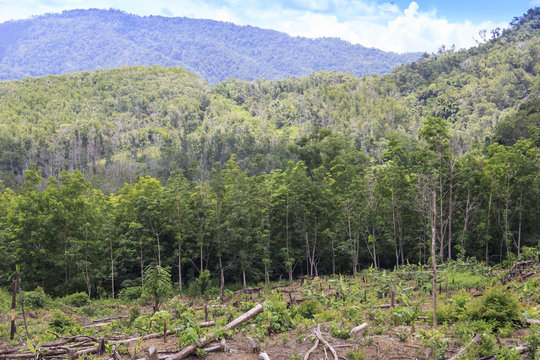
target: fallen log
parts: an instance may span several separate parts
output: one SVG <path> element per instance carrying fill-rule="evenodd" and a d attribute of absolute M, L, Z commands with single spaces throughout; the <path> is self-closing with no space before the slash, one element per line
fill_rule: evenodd
<path fill-rule="evenodd" d="M 527 323 L 529 325 L 540 325 L 540 320 L 530 319 L 525 319 L 525 323 Z"/>
<path fill-rule="evenodd" d="M 196 351 L 197 348 L 202 348 L 212 342 L 216 341 L 215 336 L 211 335 L 200 340 L 199 343 L 192 344 L 185 348 L 183 350 L 176 354 L 167 358 L 167 360 L 178 360 L 183 359 L 191 354 Z M 235 328 L 254 317 L 263 311 L 263 307 L 260 303 L 250 310 L 226 325 L 224 329 L 225 331 L 229 331 Z"/>
<path fill-rule="evenodd" d="M 110 322 L 110 321 L 124 318 L 128 318 L 128 316 L 122 315 L 118 316 L 110 317 L 105 318 L 92 320 L 91 323 L 97 323 L 106 322 Z"/>
<path fill-rule="evenodd" d="M 450 360 L 457 360 L 460 356 L 464 354 L 468 347 L 473 344 L 480 342 L 483 337 L 483 335 L 479 334 L 477 334 L 471 341 L 460 349 L 455 355 L 450 358 Z"/>
<path fill-rule="evenodd" d="M 27 352 L 25 353 L 11 354 L 10 353 L 8 357 L 4 357 L 7 359 L 32 359 L 36 358 L 37 354 L 32 352 Z M 65 349 L 55 349 L 57 350 L 52 350 L 46 353 L 40 353 L 41 357 L 54 357 L 67 354 L 69 352 Z M 7 355 L 2 355 L 2 357 L 6 356 Z"/>
<path fill-rule="evenodd" d="M 45 343 L 40 346 L 40 348 L 45 347 L 54 347 L 63 345 L 72 342 L 79 342 L 85 340 L 90 340 L 95 342 L 99 341 L 95 338 L 90 336 L 84 335 L 77 335 L 79 336 L 74 336 L 67 338 L 63 338 L 49 342 Z"/>
<path fill-rule="evenodd" d="M 145 335 L 141 337 L 137 337 L 121 340 L 119 340 L 112 343 L 114 344 L 121 344 L 130 343 L 138 340 L 142 340 L 142 341 L 151 339 L 158 338 L 165 335 L 168 336 L 172 334 L 182 330 L 181 328 L 174 328 L 176 329 L 166 331 L 166 333 L 162 332 L 158 333 L 153 333 Z M 210 321 L 208 322 L 203 322 L 198 325 L 202 328 L 213 326 L 215 325 L 215 321 Z"/>
<path fill-rule="evenodd" d="M 519 353 L 524 352 L 528 350 L 528 347 L 526 346 L 520 346 L 512 348 L 512 350 L 517 352 Z M 476 359 L 479 360 L 489 360 L 497 358 L 497 356 L 501 353 L 497 353 L 481 358 Z"/>
<path fill-rule="evenodd" d="M 361 331 L 368 327 L 368 324 L 366 323 L 364 323 L 358 326 L 353 328 L 350 332 L 349 336 L 352 337 Z"/>
<path fill-rule="evenodd" d="M 202 328 L 213 326 L 215 325 L 215 321 L 205 321 L 207 322 L 203 322 L 199 323 L 199 327 Z M 177 331 L 180 329 L 175 329 L 175 331 Z"/>
<path fill-rule="evenodd" d="M 333 347 L 322 337 L 322 334 L 320 329 L 320 325 L 318 325 L 317 329 L 315 333 L 315 334 L 320 341 L 327 347 L 328 347 L 332 354 L 334 358 L 334 360 L 339 360 L 338 357 L 337 353 Z"/>

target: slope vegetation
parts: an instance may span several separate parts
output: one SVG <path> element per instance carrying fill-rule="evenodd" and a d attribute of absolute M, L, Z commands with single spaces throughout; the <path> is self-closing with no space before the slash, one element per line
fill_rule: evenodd
<path fill-rule="evenodd" d="M 294 37 L 275 31 L 215 21 L 184 18 L 169 18 L 157 16 L 141 17 L 114 10 L 66 10 L 61 14 L 50 14 L 26 20 L 0 23 L 0 80 L 17 79 L 26 76 L 38 76 L 137 65 L 150 66 L 155 64 L 165 66 L 181 66 L 194 72 L 213 84 L 231 77 L 250 80 L 258 78 L 277 79 L 308 74 L 318 70 L 351 72 L 357 75 L 388 73 L 394 66 L 417 59 L 420 54 L 414 53 L 400 55 L 352 44 L 333 38 L 313 39 Z"/>

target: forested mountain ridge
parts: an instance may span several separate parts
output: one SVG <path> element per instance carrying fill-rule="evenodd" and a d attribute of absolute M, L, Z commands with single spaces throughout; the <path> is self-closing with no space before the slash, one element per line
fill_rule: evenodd
<path fill-rule="evenodd" d="M 175 270 L 174 278 L 179 284 L 190 282 L 208 270 L 211 277 L 224 281 L 265 281 L 302 274 L 355 273 L 364 266 L 387 267 L 428 261 L 434 235 L 438 262 L 473 257 L 490 265 L 533 253 L 540 231 L 539 83 L 540 9 L 536 7 L 514 22 L 511 27 L 479 47 L 464 51 L 435 54 L 384 76 L 359 77 L 335 72 L 317 72 L 308 77 L 269 81 L 228 80 L 213 87 L 183 68 L 127 67 L 0 83 L 0 202 L 0 282 L 5 285 L 16 264 L 20 267 L 23 281 L 28 287 L 42 286 L 48 293 L 61 294 L 83 290 L 93 296 L 140 284 L 140 277 L 146 264 L 158 264 Z"/>
<path fill-rule="evenodd" d="M 90 180 L 107 191 L 112 191 L 140 175 L 147 174 L 164 179 L 177 167 L 190 178 L 207 178 L 211 168 L 221 168 L 234 152 L 242 168 L 268 170 L 282 167 L 288 159 L 296 158 L 289 145 L 299 137 L 323 127 L 354 140 L 356 147 L 378 158 L 382 155 L 391 134 L 407 140 L 414 140 L 422 119 L 429 114 L 448 120 L 457 151 L 462 153 L 491 136 L 495 126 L 516 112 L 521 102 L 540 94 L 538 9 L 532 9 L 502 34 L 475 48 L 456 52 L 446 51 L 397 68 L 390 75 L 359 78 L 351 74 L 316 72 L 306 78 L 292 78 L 276 81 L 259 80 L 255 81 L 229 80 L 211 88 L 193 74 L 179 68 L 139 67 L 86 72 L 0 83 L 0 178 L 9 186 L 20 184 L 24 170 L 33 162 L 48 176 L 58 176 L 62 170 L 79 168 Z"/>
<path fill-rule="evenodd" d="M 230 78 L 253 80 L 258 78 L 277 79 L 308 74 L 318 70 L 351 72 L 358 75 L 388 73 L 394 66 L 417 59 L 420 53 L 398 54 L 351 44 L 335 38 L 310 39 L 290 36 L 280 32 L 216 21 L 185 18 L 170 18 L 158 16 L 141 17 L 114 10 L 102 10 L 93 9 L 64 11 L 60 14 L 49 14 L 25 20 L 7 22 L 0 24 L 0 80 L 19 79 L 25 76 L 39 76 L 138 65 L 181 66 L 194 72 L 212 84 Z"/>

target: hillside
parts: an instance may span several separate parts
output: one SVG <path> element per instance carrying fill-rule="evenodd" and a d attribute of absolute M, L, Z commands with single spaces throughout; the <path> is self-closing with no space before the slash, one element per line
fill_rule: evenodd
<path fill-rule="evenodd" d="M 428 115 L 441 117 L 449 122 L 457 153 L 464 153 L 476 143 L 484 144 L 496 125 L 515 113 L 521 103 L 540 95 L 538 8 L 523 17 L 499 37 L 471 50 L 437 54 L 397 68 L 390 75 L 359 78 L 351 74 L 319 72 L 304 78 L 292 78 L 276 81 L 260 80 L 254 81 L 230 80 L 211 88 L 197 76 L 181 68 L 133 67 L 34 78 L 0 83 L 0 178 L 11 187 L 22 182 L 23 171 L 33 162 L 48 176 L 58 176 L 63 169 L 79 169 L 94 182 L 112 190 L 143 173 L 165 179 L 173 169 L 179 168 L 189 177 L 201 176 L 205 179 L 212 168 L 221 168 L 234 152 L 242 168 L 268 170 L 282 167 L 288 159 L 296 158 L 290 147 L 297 138 L 323 127 L 354 140 L 356 147 L 378 158 L 386 147 L 388 135 L 397 136 L 409 142 L 415 139 L 423 118 Z"/>
<path fill-rule="evenodd" d="M 138 65 L 180 66 L 193 71 L 212 84 L 230 78 L 251 80 L 260 78 L 275 79 L 305 75 L 318 70 L 351 72 L 357 75 L 388 73 L 395 66 L 415 60 L 419 57 L 419 53 L 397 54 L 352 44 L 333 38 L 311 39 L 291 36 L 275 31 L 215 21 L 184 18 L 170 18 L 158 16 L 141 17 L 114 10 L 67 10 L 60 14 L 51 14 L 24 20 L 0 23 L 0 80 L 19 79 L 25 76 L 39 76 Z"/>
<path fill-rule="evenodd" d="M 9 286 L 14 269 L 19 269 L 25 289 L 41 288 L 47 293 L 61 296 L 81 290 L 100 298 L 141 284 L 147 266 L 156 264 L 172 271 L 174 282 L 202 289 L 213 283 L 224 300 L 226 283 L 254 283 L 340 273 L 357 274 L 361 269 L 419 265 L 418 270 L 451 260 L 470 267 L 477 260 L 488 266 L 538 258 L 540 219 L 540 100 L 540 7 L 515 20 L 510 27 L 481 46 L 465 51 L 445 51 L 397 68 L 385 76 L 358 77 L 351 73 L 321 72 L 274 81 L 227 80 L 211 87 L 195 74 L 179 67 L 137 66 L 0 82 L 0 286 Z M 396 276 L 386 284 L 396 286 Z"/>

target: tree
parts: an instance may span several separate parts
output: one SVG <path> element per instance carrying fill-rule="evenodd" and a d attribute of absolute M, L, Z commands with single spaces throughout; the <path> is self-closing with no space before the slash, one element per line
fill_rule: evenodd
<path fill-rule="evenodd" d="M 159 265 L 150 265 L 145 268 L 143 278 L 144 276 L 143 294 L 152 296 L 153 300 L 153 313 L 157 312 L 159 309 L 159 305 L 171 295 L 172 291 L 172 285 L 170 273 Z"/>

